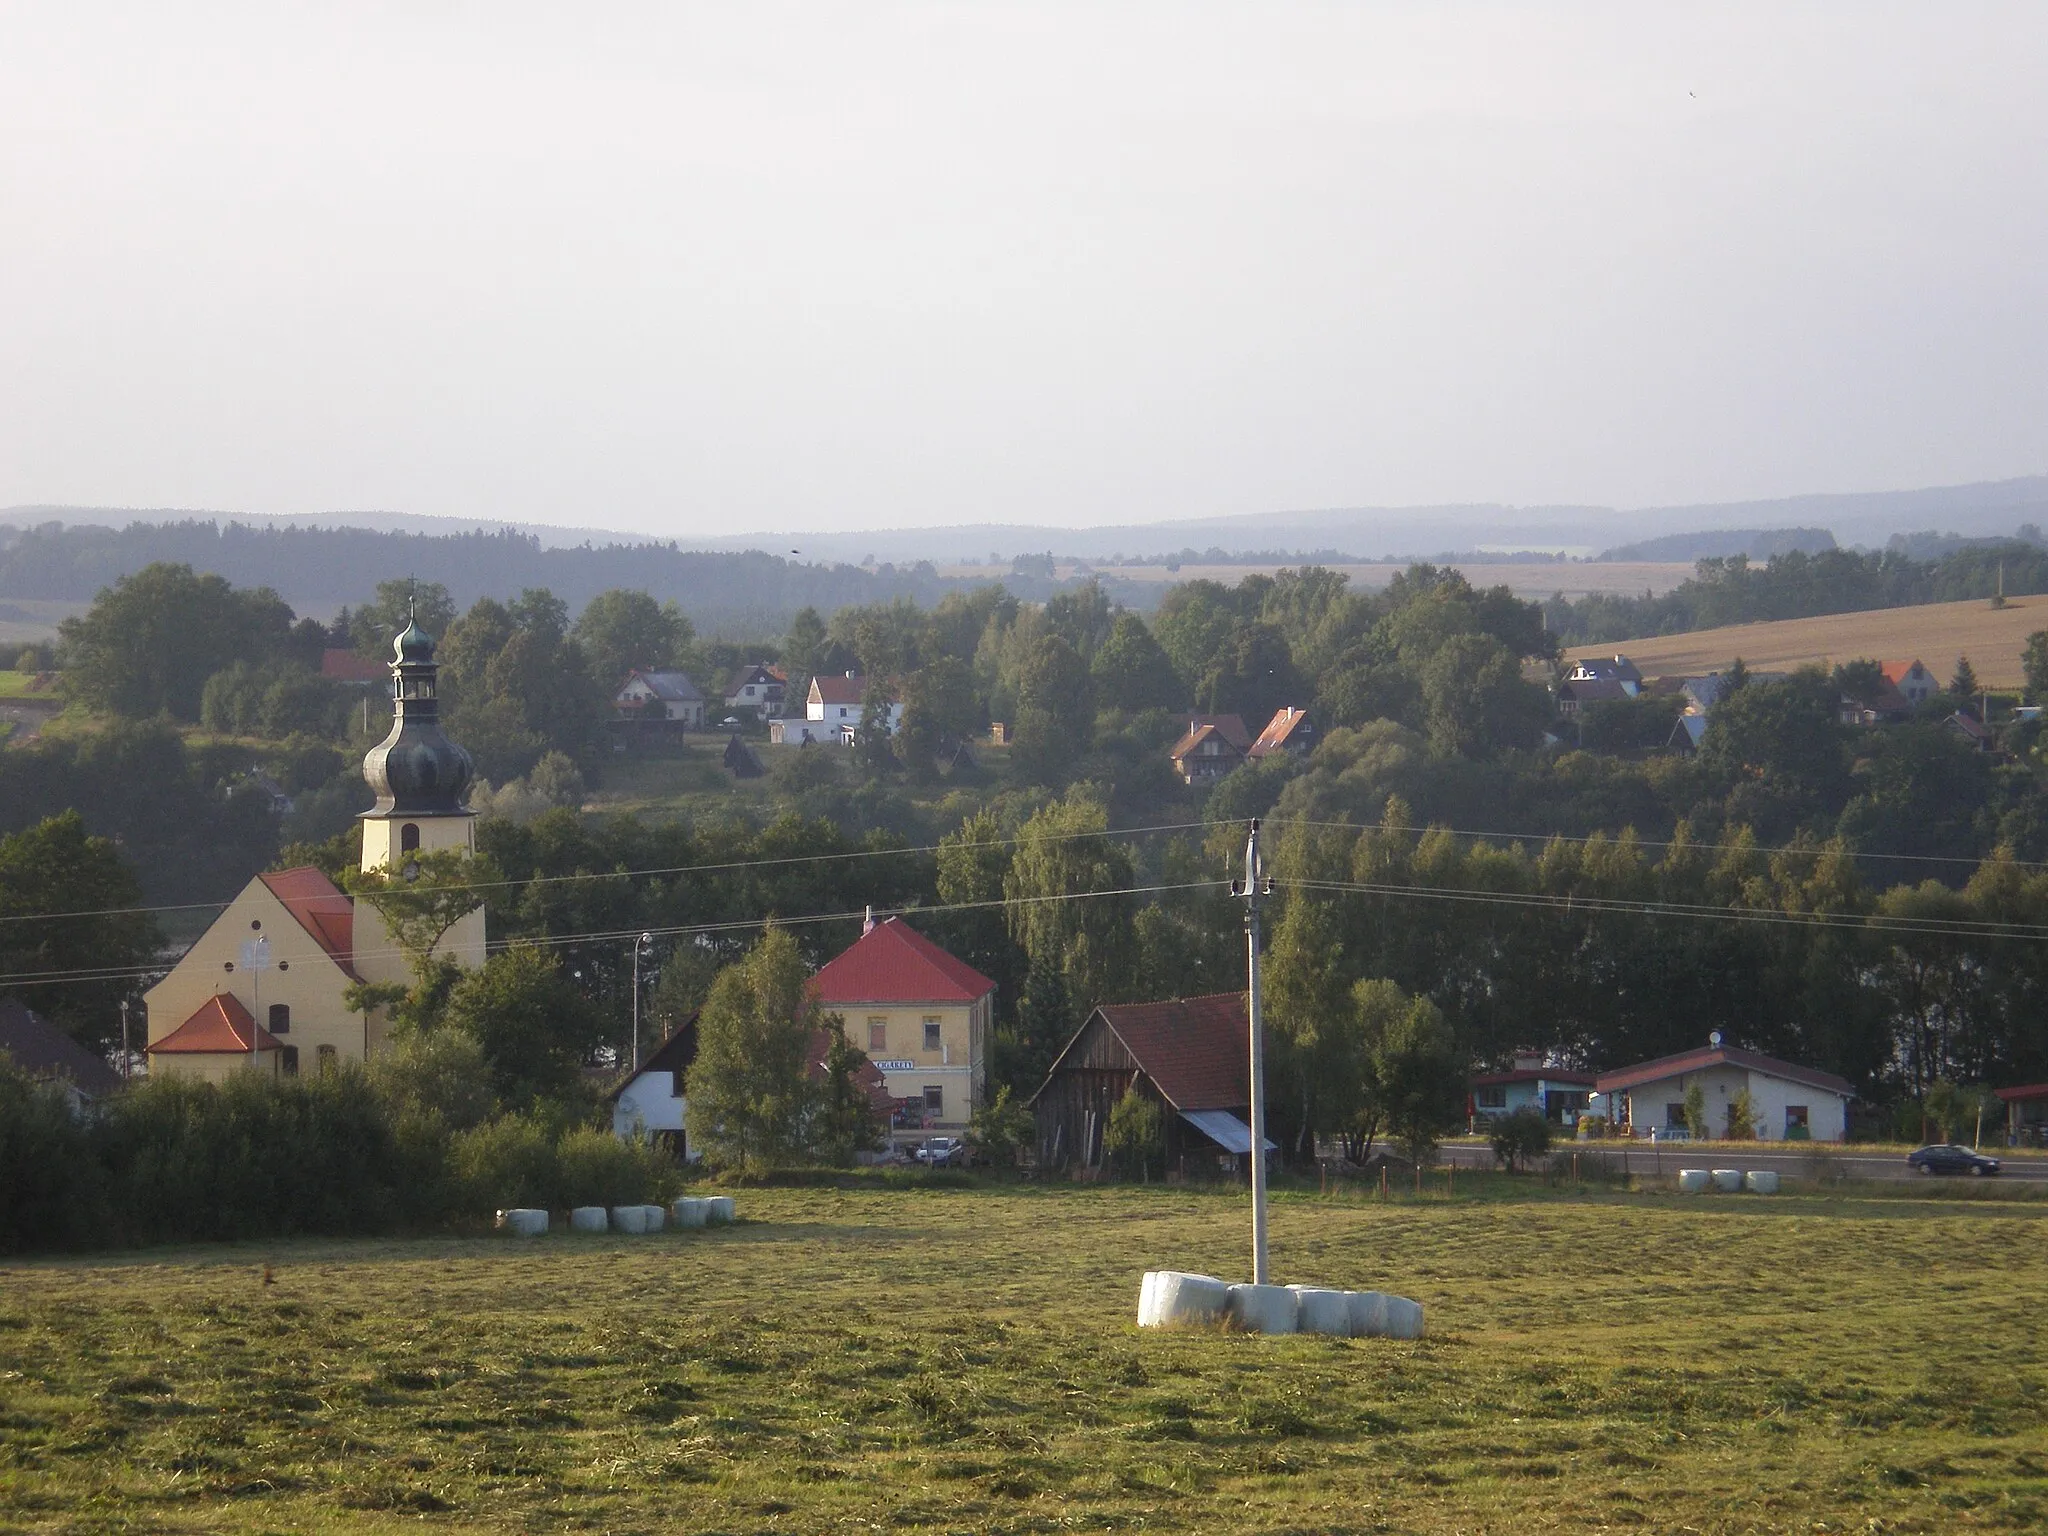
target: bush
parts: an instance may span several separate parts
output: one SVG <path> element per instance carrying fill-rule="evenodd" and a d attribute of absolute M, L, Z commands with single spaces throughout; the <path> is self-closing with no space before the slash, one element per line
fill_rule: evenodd
<path fill-rule="evenodd" d="M 1531 1166 L 1550 1149 L 1551 1127 L 1542 1112 L 1526 1106 L 1495 1122 L 1490 1137 L 1490 1144 L 1497 1162 L 1505 1166 L 1510 1173 Z"/>
<path fill-rule="evenodd" d="M 539 1122 L 527 1116 L 505 1116 L 453 1137 L 450 1149 L 450 1161 L 459 1197 L 465 1208 L 477 1212 L 512 1207 L 554 1208 L 562 1204 L 554 1141 Z"/>
<path fill-rule="evenodd" d="M 568 1132 L 555 1147 L 562 1198 L 566 1206 L 635 1204 L 658 1200 L 678 1181 L 673 1163 L 647 1143 L 622 1140 L 607 1130 L 585 1128 Z"/>
<path fill-rule="evenodd" d="M 63 1092 L 31 1079 L 0 1052 L 0 1168 L 7 1170 L 0 1182 L 0 1252 L 12 1253 L 40 1247 L 71 1246 L 87 1243 L 103 1217 L 105 1190 L 84 1126 L 72 1116 Z"/>

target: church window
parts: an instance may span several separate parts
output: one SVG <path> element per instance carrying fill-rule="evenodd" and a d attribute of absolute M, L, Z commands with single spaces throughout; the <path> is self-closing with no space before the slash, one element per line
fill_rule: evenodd
<path fill-rule="evenodd" d="M 284 1076 L 295 1077 L 299 1074 L 299 1052 L 295 1046 L 286 1046 L 282 1048 L 281 1069 Z"/>
<path fill-rule="evenodd" d="M 279 1003 L 270 1005 L 268 1012 L 268 1029 L 273 1034 L 280 1034 L 290 1032 L 290 1005 Z"/>
<path fill-rule="evenodd" d="M 420 844 L 420 833 L 417 824 L 407 823 L 402 826 L 401 833 L 401 851 L 406 852 L 416 851 Z"/>
<path fill-rule="evenodd" d="M 250 925 L 252 931 L 260 931 L 261 927 L 261 920 L 252 919 Z"/>

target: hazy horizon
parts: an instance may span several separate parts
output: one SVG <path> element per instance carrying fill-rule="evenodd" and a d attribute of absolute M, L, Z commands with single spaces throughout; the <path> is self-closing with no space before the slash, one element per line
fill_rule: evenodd
<path fill-rule="evenodd" d="M 309 12 L 234 6 L 0 5 L 0 193 L 15 235 L 0 248 L 0 502 L 334 515 L 347 507 L 702 538 L 1000 523 L 1083 529 L 1307 509 L 1463 504 L 1678 506 L 2008 479 L 2048 466 L 2048 275 L 2042 272 L 2048 109 L 2034 83 L 2048 16 L 2038 6 L 1754 5 L 1714 8 L 1337 5 L 626 6 L 594 12 L 451 3 Z"/>

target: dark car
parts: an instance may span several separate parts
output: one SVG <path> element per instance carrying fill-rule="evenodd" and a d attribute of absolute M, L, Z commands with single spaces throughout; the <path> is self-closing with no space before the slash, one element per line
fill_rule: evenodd
<path fill-rule="evenodd" d="M 1907 1164 L 1923 1175 L 1967 1173 L 1978 1176 L 1997 1175 L 2002 1167 L 1999 1160 L 1981 1155 L 1969 1148 L 1954 1144 L 1933 1144 L 1918 1149 L 1907 1155 Z"/>

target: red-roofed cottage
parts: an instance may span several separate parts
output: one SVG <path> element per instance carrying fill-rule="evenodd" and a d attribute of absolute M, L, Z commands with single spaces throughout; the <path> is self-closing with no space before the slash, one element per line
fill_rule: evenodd
<path fill-rule="evenodd" d="M 1095 1167 L 1101 1162 L 1103 1133 L 1112 1106 L 1132 1089 L 1160 1104 L 1164 1112 L 1167 1167 L 1185 1170 L 1222 1158 L 1242 1159 L 1249 1154 L 1249 1020 L 1243 993 L 1228 993 L 1162 1002 L 1098 1006 L 1062 1051 L 1033 1100 L 1039 1165 Z"/>
<path fill-rule="evenodd" d="M 1750 1131 L 1759 1140 L 1844 1141 L 1848 1106 L 1855 1093 L 1852 1084 L 1839 1076 L 1720 1043 L 1718 1034 L 1710 1046 L 1599 1074 L 1595 1090 L 1607 1099 L 1607 1112 L 1633 1136 L 1686 1127 L 1685 1102 L 1689 1089 L 1696 1085 L 1702 1090 L 1710 1135 L 1727 1135 L 1736 1099 L 1747 1089 L 1754 1120 Z"/>
<path fill-rule="evenodd" d="M 233 899 L 166 977 L 146 994 L 150 1071 L 219 1080 L 252 1067 L 285 1076 L 343 1061 L 362 1062 L 379 1050 L 388 1024 L 384 1011 L 351 1012 L 343 994 L 356 982 L 409 982 L 408 966 L 372 905 L 355 903 L 318 868 L 304 867 L 258 875 Z M 414 854 L 473 847 L 472 815 L 459 802 L 472 774 L 469 757 L 439 731 L 432 640 L 414 626 L 398 637 L 390 671 L 397 714 L 389 737 L 368 753 L 363 770 L 379 800 L 363 818 L 363 869 L 398 867 Z M 465 966 L 481 966 L 485 950 L 484 913 L 480 908 L 458 920 L 436 948 Z"/>
<path fill-rule="evenodd" d="M 963 1129 L 973 1111 L 984 1102 L 994 1016 L 994 983 L 896 917 L 868 928 L 858 941 L 819 970 L 814 982 L 821 1005 L 843 1017 L 848 1038 L 863 1050 L 882 1074 L 891 1097 L 903 1108 L 899 1130 L 914 1132 Z"/>

